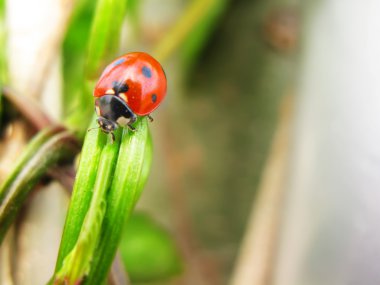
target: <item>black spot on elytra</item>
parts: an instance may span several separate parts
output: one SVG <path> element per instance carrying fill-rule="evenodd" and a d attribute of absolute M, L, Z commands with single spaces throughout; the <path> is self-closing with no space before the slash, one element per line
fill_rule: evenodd
<path fill-rule="evenodd" d="M 113 86 L 113 88 L 116 94 L 120 93 L 124 93 L 128 91 L 129 89 L 129 88 L 128 84 L 121 82 L 114 81 L 112 84 Z"/>
<path fill-rule="evenodd" d="M 150 78 L 152 77 L 152 73 L 151 69 L 146 66 L 143 66 L 142 68 L 142 72 L 145 77 Z"/>
<path fill-rule="evenodd" d="M 157 95 L 156 94 L 152 94 L 151 97 L 152 102 L 155 103 L 157 100 Z"/>
<path fill-rule="evenodd" d="M 125 83 L 123 83 L 119 88 L 119 93 L 124 93 L 128 91 L 129 90 L 129 86 Z"/>

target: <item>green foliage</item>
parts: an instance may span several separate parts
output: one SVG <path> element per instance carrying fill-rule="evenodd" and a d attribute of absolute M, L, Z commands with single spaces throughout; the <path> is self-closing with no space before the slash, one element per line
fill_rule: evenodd
<path fill-rule="evenodd" d="M 151 141 L 146 118 L 141 118 L 136 123 L 136 132 L 132 132 L 127 129 L 120 130 L 115 133 L 116 141 L 112 144 L 108 141 L 106 135 L 97 129 L 89 132 L 86 137 L 71 202 L 67 216 L 56 266 L 56 273 L 53 279 L 56 284 L 74 284 L 86 277 L 83 284 L 102 284 L 112 263 L 122 232 L 122 227 L 126 219 L 132 211 L 140 195 L 149 173 L 152 154 Z"/>
<path fill-rule="evenodd" d="M 220 14 L 224 7 L 227 0 L 195 0 L 190 3 L 183 14 L 175 25 L 170 30 L 166 35 L 157 45 L 153 52 L 154 56 L 160 61 L 164 60 L 178 49 L 183 47 L 186 42 L 191 43 L 185 54 L 189 58 L 194 58 L 201 47 L 201 46 L 213 23 L 217 18 L 216 16 Z M 202 27 L 207 29 L 205 31 L 201 31 Z"/>
<path fill-rule="evenodd" d="M 120 147 L 117 143 L 109 148 L 119 151 L 112 154 L 113 160 L 104 158 L 106 146 L 105 136 L 98 130 L 87 135 L 84 146 L 80 165 L 62 239 L 61 247 L 57 262 L 55 279 L 57 284 L 64 282 L 75 283 L 83 278 L 83 284 L 100 284 L 105 278 L 114 256 L 122 233 L 122 226 L 134 208 L 148 175 L 151 158 L 151 142 L 146 119 L 138 120 L 136 134 L 123 129 Z M 126 7 L 131 8 L 130 15 L 137 23 L 137 1 L 98 0 L 90 34 L 87 52 L 84 60 L 84 76 L 77 110 L 67 121 L 69 127 L 83 126 L 84 117 L 91 111 L 90 96 L 95 82 L 106 63 L 116 54 L 119 44 L 121 26 Z M 167 277 L 180 271 L 181 264 L 179 255 L 169 237 L 162 229 L 149 223 L 145 220 L 140 220 L 147 228 L 141 233 L 145 238 L 141 240 L 150 250 L 150 254 L 144 252 L 132 268 L 137 279 L 142 280 Z M 190 58 L 199 50 L 208 33 L 200 31 L 206 27 L 212 27 L 212 24 L 223 9 L 225 1 L 208 0 L 204 3 L 199 0 L 190 6 L 185 16 L 168 36 L 157 48 L 163 58 L 175 48 L 180 47 L 190 33 L 196 29 L 191 46 L 185 53 Z M 99 167 L 105 159 L 109 163 L 108 168 L 115 170 L 106 175 Z M 73 37 L 72 48 L 79 50 L 79 55 L 84 54 L 80 45 L 75 45 L 80 39 Z M 98 181 L 107 181 L 111 184 L 102 183 L 102 188 L 96 188 Z M 135 250 L 122 256 L 138 254 Z M 144 269 L 145 273 L 141 274 L 141 266 L 147 265 Z M 140 263 L 144 255 L 146 263 Z M 124 248 L 131 240 L 123 243 Z M 197 26 L 199 19 L 204 21 Z M 117 163 L 115 160 L 117 152 Z"/>
<path fill-rule="evenodd" d="M 168 278 L 180 273 L 182 268 L 182 260 L 177 248 L 172 238 L 166 230 L 156 223 L 148 216 L 140 213 L 132 215 L 128 221 L 123 233 L 123 237 L 120 244 L 120 252 L 127 271 L 132 282 L 145 282 Z"/>
<path fill-rule="evenodd" d="M 134 34 L 137 36 L 139 32 L 140 17 L 139 16 L 139 8 L 142 1 L 136 0 L 127 0 L 127 11 L 126 16 L 127 14 L 127 19 L 129 19 L 133 29 Z"/>
<path fill-rule="evenodd" d="M 64 80 L 63 107 L 64 117 L 69 116 L 76 111 L 77 108 L 80 108 L 80 99 L 83 87 L 83 83 L 85 79 L 84 74 L 84 66 L 87 48 L 91 27 L 91 22 L 95 9 L 96 1 L 88 0 L 83 0 L 77 4 L 76 8 L 66 35 L 63 45 L 63 72 Z"/>
<path fill-rule="evenodd" d="M 75 284 L 83 279 L 83 284 L 103 284 L 112 262 L 123 231 L 123 226 L 137 202 L 148 176 L 152 157 L 152 144 L 146 118 L 140 118 L 136 123 L 137 132 L 132 132 L 127 129 L 119 129 L 115 134 L 117 139 L 112 145 L 104 133 L 99 130 L 88 131 L 85 139 L 70 205 L 67 216 L 57 260 L 55 273 L 50 282 L 57 284 Z M 93 110 L 93 101 L 92 92 L 94 84 L 104 66 L 118 53 L 122 23 L 127 14 L 137 32 L 139 24 L 139 0 L 80 0 L 77 5 L 63 45 L 64 95 L 64 108 L 65 126 L 80 138 L 84 137 L 90 118 L 92 127 L 96 126 Z M 37 184 L 52 164 L 73 157 L 77 149 L 71 132 L 63 129 L 50 129 L 40 133 L 29 145 L 16 167 L 0 190 L 0 242 L 31 189 Z M 124 260 L 133 280 L 149 280 L 169 277 L 181 270 L 181 259 L 170 236 L 161 228 L 146 217 L 138 216 L 127 226 L 121 247 Z M 158 58 L 163 61 L 177 49 L 183 47 L 183 57 L 189 62 L 193 59 L 204 44 L 214 24 L 226 5 L 227 0 L 198 0 L 192 3 L 184 16 L 168 35 L 158 45 Z M 0 84 L 8 83 L 5 49 L 0 49 Z M 0 0 L 0 42 L 5 47 L 4 12 L 5 0 Z"/>
<path fill-rule="evenodd" d="M 138 120 L 135 126 L 137 131 L 133 133 L 126 129 L 123 130 L 121 145 L 112 183 L 107 196 L 107 208 L 102 226 L 101 239 L 97 248 L 92 264 L 90 273 L 84 284 L 88 284 L 95 285 L 98 280 L 104 280 L 115 255 L 121 236 L 124 223 L 131 213 L 140 196 L 148 176 L 151 164 L 152 154 L 152 144 L 147 119 L 143 118 Z"/>
<path fill-rule="evenodd" d="M 96 182 L 97 169 L 100 159 L 102 148 L 106 143 L 107 137 L 99 131 L 90 131 L 88 133 L 82 149 L 80 164 L 77 173 L 68 213 L 67 213 L 65 225 L 62 237 L 56 265 L 56 269 L 60 269 L 64 258 L 72 249 L 74 247 L 77 240 L 87 211 L 88 211 L 92 196 L 92 191 Z M 95 126 L 96 123 L 94 118 L 92 126 Z"/>
<path fill-rule="evenodd" d="M 7 63 L 6 54 L 6 40 L 5 19 L 5 0 L 0 0 L 0 53 L 0 89 L 9 80 Z M 0 92 L 0 116 L 2 113 L 2 95 Z M 1 123 L 1 118 L 0 121 Z"/>
<path fill-rule="evenodd" d="M 98 0 L 98 1 L 92 26 L 89 42 L 88 54 L 85 71 L 87 80 L 96 80 L 98 77 L 102 69 L 115 55 L 118 52 L 122 23 L 125 16 L 126 9 L 126 1 L 114 0 Z"/>
<path fill-rule="evenodd" d="M 183 60 L 183 69 L 191 69 L 191 68 L 199 54 L 199 53 L 205 45 L 209 39 L 210 35 L 215 28 L 217 24 L 219 19 L 225 10 L 228 4 L 229 0 L 213 0 L 202 16 L 193 27 L 189 37 L 186 38 L 182 46 L 181 51 L 181 56 Z"/>
<path fill-rule="evenodd" d="M 126 10 L 126 0 L 98 0 L 96 6 L 90 31 L 88 41 L 85 36 L 82 42 L 87 44 L 87 48 L 83 68 L 80 68 L 81 72 L 83 71 L 82 84 L 79 89 L 74 89 L 69 90 L 76 97 L 70 105 L 70 114 L 65 121 L 66 126 L 77 133 L 80 138 L 84 135 L 85 129 L 93 112 L 93 99 L 92 92 L 97 79 L 105 65 L 118 53 L 122 25 Z M 82 52 L 78 46 L 78 32 L 75 31 L 76 34 L 71 36 L 73 45 L 77 47 L 78 53 Z M 89 29 L 84 19 L 82 25 L 83 30 Z M 82 12 L 89 16 L 90 11 L 84 10 Z M 77 64 L 81 64 L 82 57 L 78 56 L 79 60 Z"/>
<path fill-rule="evenodd" d="M 83 189 L 79 188 L 77 182 L 75 191 L 90 190 L 85 192 L 92 196 L 88 211 L 86 213 L 82 227 L 77 223 L 76 229 L 82 228 L 74 247 L 64 259 L 62 268 L 59 271 L 56 278 L 64 280 L 69 284 L 74 284 L 89 273 L 90 265 L 94 252 L 99 240 L 102 223 L 107 205 L 106 198 L 106 194 L 112 180 L 114 168 L 115 167 L 120 144 L 120 133 L 119 131 L 113 144 L 108 143 L 97 152 L 100 154 L 99 163 L 93 167 L 98 168 L 93 186 L 88 187 Z M 82 174 L 83 176 L 83 168 L 89 166 L 85 163 L 81 163 Z M 71 208 L 73 212 L 77 209 Z M 82 221 L 81 217 L 78 221 Z M 83 187 L 84 184 L 79 185 Z"/>
<path fill-rule="evenodd" d="M 59 128 L 48 128 L 37 135 L 31 142 L 26 149 L 13 170 L 6 180 L 2 185 L 0 189 L 0 244 L 8 228 L 16 217 L 16 215 L 23 204 L 29 193 L 50 167 L 58 162 L 66 161 L 71 158 L 72 160 L 78 149 L 72 134 Z"/>

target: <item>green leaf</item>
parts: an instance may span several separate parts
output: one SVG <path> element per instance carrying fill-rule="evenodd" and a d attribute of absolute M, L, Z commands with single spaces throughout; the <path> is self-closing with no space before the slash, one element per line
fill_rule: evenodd
<path fill-rule="evenodd" d="M 80 161 L 73 189 L 70 205 L 68 211 L 61 241 L 61 244 L 56 263 L 56 270 L 59 270 L 62 266 L 63 260 L 75 246 L 86 214 L 89 208 L 97 175 L 98 166 L 103 148 L 105 145 L 108 137 L 98 130 L 93 130 L 88 132 L 82 150 Z M 95 118 L 91 127 L 95 127 L 96 123 Z"/>
<path fill-rule="evenodd" d="M 126 10 L 126 0 L 98 0 L 95 15 L 93 22 L 89 44 L 86 66 L 86 79 L 93 80 L 97 78 L 104 67 L 115 55 L 119 48 L 121 29 Z"/>
<path fill-rule="evenodd" d="M 84 145 L 78 172 L 62 238 L 56 266 L 56 273 L 51 282 L 55 279 L 55 284 L 75 284 L 83 279 L 83 284 L 102 284 L 106 277 L 114 257 L 121 236 L 123 224 L 133 209 L 140 195 L 149 173 L 152 154 L 152 149 L 150 135 L 146 118 L 139 118 L 135 125 L 136 132 L 121 128 L 115 133 L 116 141 L 112 144 L 106 141 L 107 136 L 98 129 L 87 134 Z"/>
<path fill-rule="evenodd" d="M 64 90 L 63 94 L 64 98 L 64 102 L 63 106 L 64 118 L 76 111 L 80 103 L 83 90 L 83 82 L 85 81 L 84 66 L 91 28 L 91 22 L 95 12 L 96 1 L 90 0 L 79 0 L 77 3 L 63 44 L 63 66 L 64 86 Z"/>
<path fill-rule="evenodd" d="M 166 230 L 156 223 L 147 215 L 139 213 L 133 215 L 127 222 L 120 245 L 120 252 L 127 272 L 132 282 L 145 282 L 154 281 L 171 277 L 180 273 L 183 266 L 183 262 L 175 243 L 172 238 Z"/>
<path fill-rule="evenodd" d="M 100 284 L 99 282 L 104 281 L 108 272 L 116 252 L 121 236 L 124 223 L 131 213 L 142 191 L 148 176 L 151 163 L 152 153 L 152 146 L 148 123 L 146 118 L 140 118 L 136 124 L 136 132 L 131 132 L 126 129 L 123 132 L 117 164 L 115 169 L 114 178 L 107 199 L 107 208 L 102 227 L 101 238 L 94 257 L 89 275 L 85 280 L 83 284 L 92 284 L 90 285 Z"/>
<path fill-rule="evenodd" d="M 0 243 L 2 240 L 7 230 L 13 221 L 24 202 L 28 194 L 39 181 L 49 168 L 58 162 L 73 159 L 75 155 L 79 150 L 76 142 L 72 134 L 58 127 L 46 129 L 38 134 L 27 147 L 14 169 L 0 189 Z"/>
<path fill-rule="evenodd" d="M 99 163 L 90 206 L 87 212 L 77 241 L 74 247 L 64 259 L 62 267 L 57 274 L 55 283 L 68 285 L 75 284 L 88 274 L 95 249 L 98 243 L 103 219 L 106 208 L 106 194 L 112 180 L 120 143 L 120 134 L 116 134 L 116 140 L 111 144 L 109 143 L 104 146 L 102 150 Z"/>
<path fill-rule="evenodd" d="M 157 60 L 162 61 L 166 60 L 168 56 L 169 56 L 179 48 L 181 48 L 186 41 L 188 37 L 192 37 L 193 30 L 201 24 L 205 24 L 205 19 L 209 16 L 213 15 L 212 9 L 218 10 L 224 7 L 222 1 L 228 1 L 226 0 L 195 0 L 190 3 L 186 9 L 185 12 L 178 21 L 160 42 L 159 42 L 154 50 L 153 54 Z M 199 32 L 199 29 L 196 30 Z"/>
<path fill-rule="evenodd" d="M 1 86 L 7 83 L 9 79 L 7 63 L 6 42 L 6 35 L 5 14 L 5 0 L 0 0 L 0 47 L 1 45 L 0 52 L 0 86 Z"/>
<path fill-rule="evenodd" d="M 88 46 L 87 55 L 84 64 L 84 78 L 80 89 L 73 93 L 78 99 L 75 106 L 71 107 L 73 111 L 71 115 L 65 120 L 65 125 L 71 130 L 75 131 L 79 137 L 83 137 L 85 130 L 84 126 L 87 126 L 93 112 L 94 100 L 92 95 L 95 84 L 102 70 L 108 62 L 115 57 L 119 49 L 119 45 L 122 25 L 126 10 L 126 0 L 98 0 L 96 6 L 94 18 L 92 23 Z"/>
<path fill-rule="evenodd" d="M 0 54 L 0 88 L 1 90 L 3 86 L 8 83 L 9 79 L 8 68 L 6 48 L 6 35 L 5 14 L 5 0 L 0 0 Z M 1 125 L 3 106 L 2 98 L 2 94 L 0 92 L 0 125 Z"/>
<path fill-rule="evenodd" d="M 182 45 L 181 51 L 181 55 L 183 62 L 183 67 L 186 71 L 186 69 L 191 69 L 192 65 L 196 62 L 196 58 L 201 50 L 204 46 L 209 40 L 209 36 L 214 29 L 219 19 L 227 7 L 229 0 L 212 0 L 210 6 L 206 10 L 203 15 L 199 18 L 197 23 L 193 27 L 191 32 Z"/>

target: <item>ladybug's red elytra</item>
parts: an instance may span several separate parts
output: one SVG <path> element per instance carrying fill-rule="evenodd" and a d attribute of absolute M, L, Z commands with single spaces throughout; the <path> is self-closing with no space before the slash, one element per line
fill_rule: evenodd
<path fill-rule="evenodd" d="M 166 77 L 163 69 L 158 61 L 148 54 L 143 52 L 131 52 L 117 58 L 106 67 L 99 79 L 95 87 L 93 96 L 97 98 L 95 102 L 95 110 L 98 117 L 97 122 L 102 131 L 111 135 L 112 140 L 114 140 L 114 136 L 113 132 L 120 126 L 127 127 L 131 130 L 136 130 L 132 125 L 136 120 L 138 116 L 147 116 L 152 120 L 150 113 L 154 111 L 160 104 L 166 96 L 167 84 Z"/>

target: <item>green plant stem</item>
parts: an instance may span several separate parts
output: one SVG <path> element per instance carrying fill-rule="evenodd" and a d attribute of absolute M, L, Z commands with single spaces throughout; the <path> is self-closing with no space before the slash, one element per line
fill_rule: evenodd
<path fill-rule="evenodd" d="M 0 52 L 0 88 L 6 84 L 8 81 L 9 83 L 8 62 L 7 64 L 6 42 L 7 34 L 6 36 L 5 13 L 5 0 L 0 0 L 0 47 L 1 45 Z M 3 109 L 2 95 L 0 92 L 0 124 L 2 123 L 1 120 L 1 116 Z"/>
<path fill-rule="evenodd" d="M 147 120 L 146 118 L 141 118 L 135 123 L 136 131 L 132 132 L 121 128 L 115 133 L 117 141 L 112 144 L 106 141 L 107 136 L 99 130 L 89 132 L 86 137 L 79 168 L 69 209 L 57 261 L 55 277 L 51 279 L 50 284 L 55 280 L 55 284 L 86 284 L 102 284 L 106 277 L 115 255 L 122 231 L 122 227 L 137 201 L 143 188 L 149 172 L 151 160 L 151 143 Z M 117 142 L 121 137 L 121 143 Z"/>
<path fill-rule="evenodd" d="M 184 41 L 199 21 L 205 17 L 217 0 L 194 0 L 188 7 L 185 12 L 180 19 L 167 34 L 158 44 L 152 53 L 158 61 L 162 61 L 166 60 L 168 56 L 172 54 Z"/>
<path fill-rule="evenodd" d="M 34 139 L 28 146 L 12 173 L 8 177 L 0 189 L 0 244 L 7 230 L 15 218 L 18 211 L 22 205 L 31 189 L 37 184 L 40 179 L 50 167 L 60 161 L 66 161 L 73 158 L 79 149 L 75 139 L 70 132 L 64 131 L 60 128 L 54 127 L 46 130 L 37 135 Z"/>
<path fill-rule="evenodd" d="M 107 208 L 102 227 L 101 238 L 92 263 L 90 273 L 83 283 L 92 285 L 99 284 L 105 279 L 117 249 L 122 233 L 122 229 L 126 219 L 132 211 L 140 195 L 144 185 L 147 179 L 150 167 L 152 154 L 152 147 L 150 135 L 148 127 L 147 118 L 142 118 L 136 125 L 137 132 L 131 134 L 127 129 L 123 129 L 123 135 L 119 153 L 118 162 L 115 171 L 115 175 L 107 199 Z"/>
<path fill-rule="evenodd" d="M 113 177 L 113 173 L 116 162 L 119 149 L 120 139 L 120 135 L 117 135 L 114 144 L 106 144 L 103 149 L 101 155 L 92 198 L 89 208 L 87 212 L 77 241 L 74 248 L 71 251 L 64 259 L 62 268 L 57 274 L 55 284 L 64 284 L 66 285 L 77 284 L 82 278 L 88 274 L 90 266 L 100 235 L 101 226 L 106 208 L 106 194 Z"/>
<path fill-rule="evenodd" d="M 67 214 L 59 251 L 56 264 L 56 272 L 62 267 L 63 260 L 68 253 L 72 250 L 77 240 L 87 211 L 88 211 L 96 178 L 98 167 L 103 146 L 106 144 L 107 138 L 103 133 L 94 130 L 88 132 L 84 143 L 81 155 L 80 162 L 76 177 L 70 204 L 69 210 Z M 94 118 L 92 126 L 90 127 L 95 127 L 96 123 Z"/>
<path fill-rule="evenodd" d="M 6 48 L 6 40 L 5 9 L 5 0 L 0 0 L 0 47 L 1 45 L 0 52 L 0 86 L 4 85 L 5 83 L 9 81 L 9 77 L 7 63 Z"/>
<path fill-rule="evenodd" d="M 75 112 L 65 120 L 65 125 L 71 130 L 75 131 L 79 137 L 83 137 L 86 129 L 85 128 L 89 123 L 88 119 L 93 112 L 93 99 L 92 92 L 96 82 L 102 70 L 105 66 L 116 54 L 119 48 L 120 37 L 122 25 L 126 11 L 126 0 L 98 0 L 92 25 L 88 46 L 88 50 L 85 62 L 85 74 L 82 89 L 79 96 L 78 105 Z"/>
<path fill-rule="evenodd" d="M 104 67 L 115 55 L 119 48 L 119 44 L 122 25 L 126 10 L 126 1 L 114 0 L 98 0 L 92 27 L 89 43 L 88 55 L 87 58 L 85 71 L 87 80 L 96 80 Z"/>

